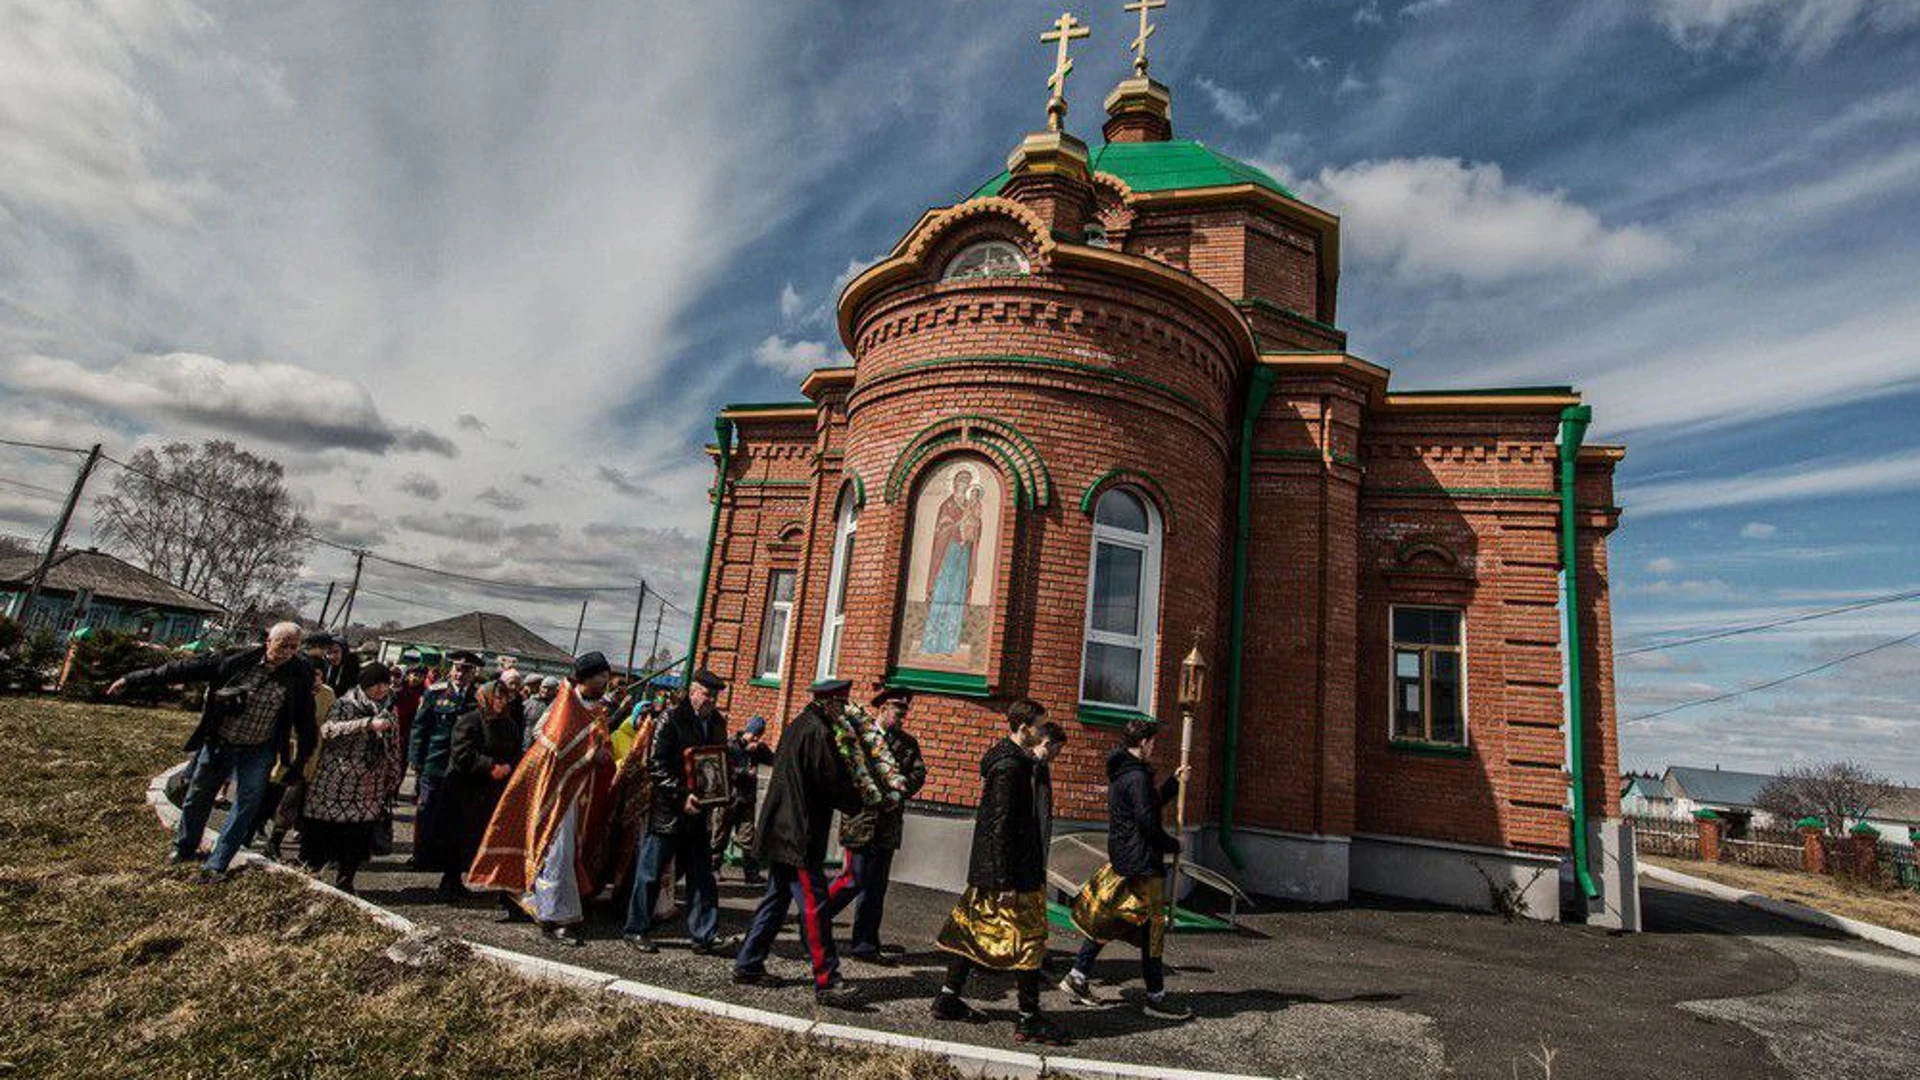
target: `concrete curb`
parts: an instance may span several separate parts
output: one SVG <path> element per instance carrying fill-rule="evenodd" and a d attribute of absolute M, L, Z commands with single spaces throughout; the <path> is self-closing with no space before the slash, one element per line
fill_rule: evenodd
<path fill-rule="evenodd" d="M 1797 922 L 1834 930 L 1910 955 L 1920 956 L 1920 937 L 1873 924 L 1833 914 L 1797 903 L 1778 899 L 1656 866 L 1642 866 L 1637 869 L 1641 877 L 1730 901 Z"/>
<path fill-rule="evenodd" d="M 966 1077 L 1031 1079 L 1052 1076 L 1109 1077 L 1130 1080 L 1263 1080 L 1260 1076 L 1169 1068 L 1031 1053 L 932 1039 L 821 1021 L 740 1005 L 644 983 L 603 972 L 463 939 L 457 939 L 478 957 L 536 981 L 694 1011 L 782 1031 L 830 1045 L 910 1051 L 941 1057 Z M 298 878 L 311 890 L 353 905 L 382 927 L 404 934 L 423 928 L 413 921 L 325 883 L 292 866 L 276 863 L 252 852 L 242 852 L 234 859 L 234 866 L 258 864 L 270 871 Z M 148 785 L 147 800 L 163 827 L 176 829 L 181 812 L 166 799 L 165 783 L 184 763 L 157 775 Z M 216 838 L 210 828 L 202 839 L 209 844 Z"/>

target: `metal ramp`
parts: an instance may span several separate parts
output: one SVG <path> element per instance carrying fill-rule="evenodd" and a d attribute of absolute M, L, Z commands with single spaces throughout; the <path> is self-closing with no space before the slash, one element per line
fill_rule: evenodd
<path fill-rule="evenodd" d="M 1083 885 L 1107 860 L 1104 845 L 1092 842 L 1088 837 L 1101 834 L 1070 833 L 1054 837 L 1051 845 L 1048 869 L 1049 883 L 1060 893 L 1070 898 L 1078 895 Z M 1227 919 L 1190 910 L 1175 903 L 1169 929 L 1176 932 L 1221 932 L 1237 929 L 1238 908 L 1242 902 L 1251 902 L 1250 897 L 1232 880 L 1211 869 L 1182 861 L 1180 874 L 1195 884 L 1219 892 L 1227 898 L 1229 910 Z M 1069 905 L 1050 900 L 1048 904 L 1049 922 L 1062 929 L 1072 930 Z"/>

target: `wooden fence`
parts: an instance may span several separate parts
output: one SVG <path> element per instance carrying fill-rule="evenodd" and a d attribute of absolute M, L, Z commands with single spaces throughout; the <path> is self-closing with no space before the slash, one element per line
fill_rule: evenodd
<path fill-rule="evenodd" d="M 1628 816 L 1626 819 L 1634 829 L 1636 851 L 1641 854 L 1687 859 L 1699 859 L 1699 844 L 1698 829 L 1694 821 L 1644 816 Z"/>
<path fill-rule="evenodd" d="M 1722 861 L 1740 865 L 1798 871 L 1805 869 L 1805 852 L 1804 845 L 1795 834 L 1792 842 L 1768 839 L 1722 840 Z"/>

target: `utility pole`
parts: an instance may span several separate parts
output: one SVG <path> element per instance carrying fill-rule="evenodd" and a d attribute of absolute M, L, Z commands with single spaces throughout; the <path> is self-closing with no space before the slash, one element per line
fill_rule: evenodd
<path fill-rule="evenodd" d="M 583 599 L 574 637 L 571 652 L 576 658 L 579 654 L 579 647 L 589 600 Z"/>
<path fill-rule="evenodd" d="M 19 610 L 21 625 L 26 626 L 31 616 L 34 603 L 63 541 L 72 516 L 86 484 L 102 453 L 102 444 L 96 443 L 91 448 L 70 490 L 54 528 L 46 551 L 33 574 Z"/>
<path fill-rule="evenodd" d="M 649 656 L 649 664 L 651 668 L 653 660 L 658 654 L 659 641 L 665 608 L 664 598 L 656 610 L 656 616 Z"/>
<path fill-rule="evenodd" d="M 634 618 L 631 631 L 628 664 L 628 678 L 631 679 L 637 672 L 635 665 L 638 639 L 643 610 L 648 590 L 648 586 L 644 578 L 640 585 Z"/>
<path fill-rule="evenodd" d="M 331 601 L 337 582 L 331 580 L 328 585 L 320 614 L 318 620 L 318 625 L 324 627 L 327 623 L 327 615 L 331 607 Z"/>
<path fill-rule="evenodd" d="M 361 577 L 364 560 L 368 553 L 364 548 L 355 551 L 355 564 L 354 575 L 340 613 L 340 624 L 343 637 L 350 625 L 351 615 Z"/>

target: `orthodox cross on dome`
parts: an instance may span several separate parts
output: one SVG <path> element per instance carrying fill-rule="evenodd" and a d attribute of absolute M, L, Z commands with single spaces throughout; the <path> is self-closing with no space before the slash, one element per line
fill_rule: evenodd
<path fill-rule="evenodd" d="M 1123 9 L 1130 12 L 1137 12 L 1139 16 L 1139 33 L 1130 45 L 1135 54 L 1134 69 L 1136 76 L 1144 77 L 1148 69 L 1146 50 L 1148 40 L 1158 27 L 1148 21 L 1151 10 L 1166 8 L 1166 0 L 1135 0 L 1124 5 Z"/>
<path fill-rule="evenodd" d="M 1047 82 L 1052 92 L 1048 105 L 1049 129 L 1056 132 L 1062 130 L 1067 107 L 1064 93 L 1065 79 L 1074 66 L 1068 54 L 1070 41 L 1090 36 L 1090 29 L 1071 14 L 1063 12 L 1053 24 L 1053 29 L 1039 36 L 1042 43 L 1057 42 L 1055 67 Z"/>

